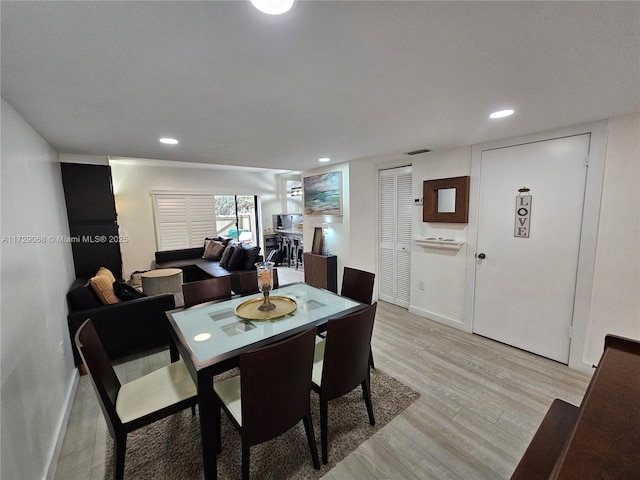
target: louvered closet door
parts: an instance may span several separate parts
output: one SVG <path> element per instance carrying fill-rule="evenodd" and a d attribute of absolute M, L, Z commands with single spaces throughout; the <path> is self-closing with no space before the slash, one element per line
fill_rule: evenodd
<path fill-rule="evenodd" d="M 379 191 L 380 195 L 379 216 L 379 299 L 391 303 L 407 308 L 410 303 L 410 266 L 411 256 L 410 251 L 412 212 L 412 171 L 410 166 L 395 169 L 383 170 L 379 172 Z"/>

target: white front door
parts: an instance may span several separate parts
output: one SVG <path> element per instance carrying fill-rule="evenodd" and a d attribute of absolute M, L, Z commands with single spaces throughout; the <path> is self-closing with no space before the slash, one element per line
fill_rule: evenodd
<path fill-rule="evenodd" d="M 473 323 L 473 332 L 564 363 L 568 363 L 579 251 L 590 134 L 585 134 L 483 151 L 481 157 L 480 185 Z M 518 192 L 523 187 L 529 188 L 529 192 Z M 530 194 L 530 199 L 517 197 Z"/>

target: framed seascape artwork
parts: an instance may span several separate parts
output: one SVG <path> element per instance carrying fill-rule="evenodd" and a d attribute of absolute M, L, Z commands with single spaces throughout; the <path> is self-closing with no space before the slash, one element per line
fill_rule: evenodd
<path fill-rule="evenodd" d="M 304 192 L 304 214 L 311 215 L 342 215 L 342 203 L 341 172 L 337 171 L 324 174 L 306 177 L 305 176 L 303 186 Z"/>

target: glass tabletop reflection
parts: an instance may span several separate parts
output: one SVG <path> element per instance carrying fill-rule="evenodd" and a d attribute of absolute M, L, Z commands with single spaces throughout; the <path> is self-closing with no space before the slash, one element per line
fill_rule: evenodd
<path fill-rule="evenodd" d="M 192 353 L 199 363 L 220 355 L 242 349 L 252 344 L 303 326 L 313 324 L 318 321 L 347 311 L 361 304 L 325 290 L 319 289 L 303 283 L 284 286 L 271 292 L 271 296 L 284 296 L 296 301 L 298 307 L 293 313 L 282 318 L 270 320 L 246 320 L 236 316 L 235 311 L 237 306 L 250 299 L 262 297 L 262 293 L 233 299 L 218 303 L 171 313 L 174 322 Z"/>

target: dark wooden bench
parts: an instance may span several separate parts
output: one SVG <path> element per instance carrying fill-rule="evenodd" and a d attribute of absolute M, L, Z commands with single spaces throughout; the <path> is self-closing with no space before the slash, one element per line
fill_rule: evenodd
<path fill-rule="evenodd" d="M 533 480 L 540 479 L 563 480 L 607 478 L 625 480 L 640 477 L 640 350 L 640 341 L 607 335 L 605 339 L 605 350 L 579 408 L 559 400 L 554 401 L 512 476 L 512 480 Z"/>

